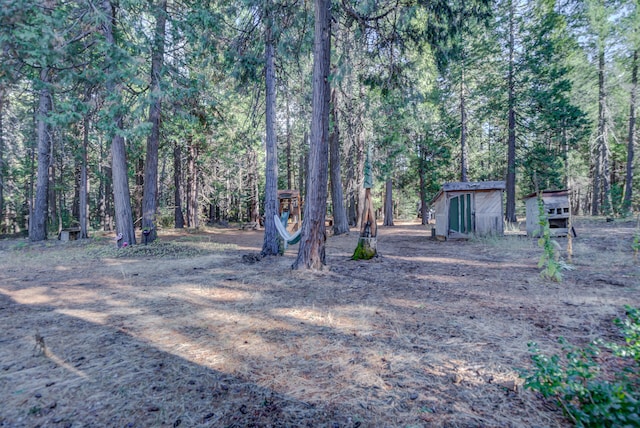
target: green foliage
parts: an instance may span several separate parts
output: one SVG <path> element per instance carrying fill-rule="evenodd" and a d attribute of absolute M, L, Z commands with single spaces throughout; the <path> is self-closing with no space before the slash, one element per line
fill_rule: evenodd
<path fill-rule="evenodd" d="M 625 342 L 621 344 L 605 344 L 604 346 L 612 351 L 617 360 L 609 361 L 615 373 L 610 373 L 601 366 L 601 341 L 595 341 L 582 349 L 567 343 L 563 338 L 559 340 L 562 345 L 563 355 L 546 356 L 542 354 L 535 343 L 528 344 L 535 371 L 524 373 L 525 387 L 541 393 L 545 398 L 555 401 L 577 427 L 631 427 L 640 425 L 640 309 L 627 307 L 627 318 L 623 320 L 616 319 L 614 323 L 619 327 Z"/>
<path fill-rule="evenodd" d="M 626 309 L 626 318 L 622 320 L 618 318 L 614 319 L 614 324 L 620 329 L 625 339 L 625 345 L 613 344 L 608 344 L 607 347 L 613 351 L 616 356 L 624 358 L 632 358 L 640 366 L 640 309 L 627 306 Z"/>
<path fill-rule="evenodd" d="M 562 280 L 562 276 L 561 272 L 562 264 L 559 259 L 558 248 L 558 243 L 551 239 L 551 234 L 548 220 L 544 204 L 542 198 L 538 197 L 538 208 L 539 218 L 538 223 L 540 227 L 540 237 L 537 244 L 543 249 L 543 252 L 538 263 L 538 268 L 543 268 L 540 274 L 544 278 L 559 282 Z"/>

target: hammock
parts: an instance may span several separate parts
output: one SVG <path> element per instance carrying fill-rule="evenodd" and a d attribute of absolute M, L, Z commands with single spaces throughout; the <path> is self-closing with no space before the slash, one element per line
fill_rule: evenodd
<path fill-rule="evenodd" d="M 289 245 L 295 245 L 300 241 L 301 237 L 301 228 L 296 231 L 295 233 L 291 234 L 287 231 L 286 226 L 288 215 L 281 219 L 276 215 L 274 215 L 274 222 L 278 231 L 284 242 L 284 249 L 286 250 Z"/>

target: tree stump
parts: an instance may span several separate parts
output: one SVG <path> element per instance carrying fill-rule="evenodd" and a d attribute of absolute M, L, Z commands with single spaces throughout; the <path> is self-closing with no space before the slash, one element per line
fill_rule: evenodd
<path fill-rule="evenodd" d="M 371 198 L 371 193 L 370 188 L 366 188 L 364 207 L 361 224 L 360 237 L 356 248 L 352 257 L 352 260 L 369 260 L 372 258 L 377 256 L 377 226 Z"/>
<path fill-rule="evenodd" d="M 368 260 L 372 258 L 377 256 L 377 237 L 360 237 L 356 248 L 352 257 L 353 260 Z"/>

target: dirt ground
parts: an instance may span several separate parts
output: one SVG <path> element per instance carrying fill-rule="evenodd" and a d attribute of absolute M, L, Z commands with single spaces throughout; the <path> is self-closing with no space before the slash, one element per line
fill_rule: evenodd
<path fill-rule="evenodd" d="M 327 269 L 321 272 L 291 271 L 298 246 L 290 247 L 284 256 L 255 261 L 262 244 L 262 231 L 211 228 L 195 233 L 169 230 L 161 232 L 158 244 L 116 250 L 111 236 L 96 236 L 87 241 L 30 243 L 26 240 L 0 240 L 0 427 L 198 427 L 557 427 L 570 425 L 558 410 L 531 391 L 523 389 L 519 369 L 531 368 L 527 342 L 535 341 L 544 352 L 557 352 L 559 335 L 580 346 L 598 337 L 618 339 L 611 319 L 624 314 L 624 305 L 640 305 L 640 262 L 635 262 L 632 248 L 635 221 L 577 220 L 572 265 L 560 284 L 541 280 L 537 264 L 541 252 L 535 240 L 516 234 L 495 238 L 440 242 L 431 239 L 430 228 L 409 222 L 379 229 L 378 258 L 370 261 L 350 261 L 358 239 L 357 233 L 327 238 Z M 558 243 L 566 249 L 565 237 Z"/>

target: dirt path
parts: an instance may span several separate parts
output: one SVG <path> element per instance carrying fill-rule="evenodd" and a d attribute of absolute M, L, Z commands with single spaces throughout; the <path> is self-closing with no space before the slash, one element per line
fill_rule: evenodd
<path fill-rule="evenodd" d="M 527 343 L 534 340 L 546 351 L 558 350 L 558 335 L 581 345 L 601 335 L 614 338 L 611 319 L 622 314 L 624 305 L 640 303 L 640 271 L 630 247 L 635 230 L 632 223 L 578 222 L 572 271 L 567 271 L 561 284 L 542 282 L 536 265 L 540 252 L 534 240 L 519 236 L 456 242 L 431 241 L 429 230 L 413 222 L 379 230 L 379 258 L 367 262 L 350 260 L 358 235 L 330 237 L 327 243 L 328 269 L 320 273 L 290 271 L 298 247 L 290 248 L 284 256 L 250 263 L 242 256 L 260 251 L 262 232 L 212 228 L 200 233 L 164 232 L 160 244 L 149 246 L 146 254 L 115 253 L 108 237 L 82 242 L 34 244 L 16 240 L 0 242 L 0 427 L 61 426 L 215 426 L 313 426 L 344 427 L 449 426 L 453 427 L 566 426 L 561 414 L 521 387 L 517 369 L 529 366 Z M 44 338 L 44 349 L 36 343 L 36 334 Z"/>

